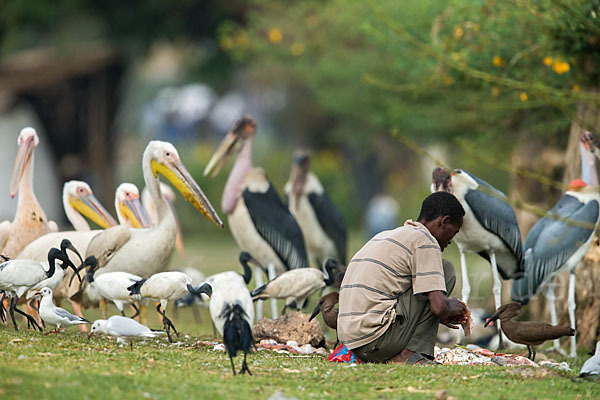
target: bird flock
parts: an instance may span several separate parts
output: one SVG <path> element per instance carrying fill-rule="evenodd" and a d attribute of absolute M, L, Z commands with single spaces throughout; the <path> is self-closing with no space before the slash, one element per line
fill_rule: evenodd
<path fill-rule="evenodd" d="M 222 194 L 221 209 L 227 216 L 229 230 L 241 250 L 239 260 L 244 272 L 226 271 L 207 277 L 192 277 L 192 271 L 167 271 L 173 249 L 184 252 L 181 232 L 173 206 L 175 192 L 158 177 L 168 180 L 194 208 L 219 227 L 225 226 L 170 142 L 149 141 L 141 159 L 145 187 L 141 195 L 135 184 L 123 183 L 115 190 L 116 221 L 94 196 L 88 183 L 70 180 L 63 186 L 63 207 L 74 230 L 60 232 L 54 221 L 48 221 L 35 196 L 33 186 L 34 149 L 40 141 L 34 129 L 25 127 L 18 136 L 18 152 L 10 184 L 10 196 L 19 195 L 15 219 L 0 224 L 0 253 L 5 261 L 0 264 L 0 318 L 6 325 L 9 315 L 15 330 L 19 330 L 14 313 L 24 315 L 30 328 L 42 330 L 42 325 L 53 325 L 56 330 L 44 332 L 58 334 L 63 327 L 91 324 L 89 337 L 100 333 L 116 337 L 118 343 L 166 336 L 171 343 L 179 333 L 166 313 L 169 301 L 178 307 L 195 303 L 208 305 L 213 326 L 223 338 L 234 376 L 236 371 L 233 359 L 240 351 L 244 354 L 239 374 L 251 374 L 246 360 L 254 345 L 252 329 L 255 320 L 263 318 L 262 300 L 271 299 L 271 315 L 278 318 L 277 299 L 286 299 L 282 314 L 289 308 L 302 309 L 309 297 L 329 286 L 339 287 L 346 263 L 347 231 L 341 214 L 310 169 L 310 155 L 298 152 L 281 199 L 262 168 L 252 165 L 252 145 L 257 122 L 246 116 L 236 122 L 207 164 L 203 175 L 215 177 L 231 157 L 236 157 Z M 465 170 L 434 169 L 431 190 L 452 192 L 466 210 L 462 229 L 454 239 L 459 249 L 463 281 L 462 300 L 468 304 L 470 290 L 465 252 L 476 252 L 491 263 L 494 299 L 497 310 L 485 325 L 497 321 L 507 340 L 528 345 L 532 360 L 535 356 L 534 345 L 566 335 L 572 336 L 570 355 L 575 356 L 575 322 L 574 269 L 590 247 L 600 218 L 596 154 L 600 153 L 596 139 L 589 132 L 581 137 L 582 178 L 573 181 L 557 205 L 538 221 L 523 242 L 514 211 L 503 193 Z M 553 324 L 512 321 L 527 303 L 547 283 Z M 551 281 L 561 271 L 570 271 L 569 310 L 571 327 L 558 327 Z M 310 318 L 322 313 L 325 324 L 336 331 L 338 294 L 334 292 L 321 297 Z M 147 327 L 147 305 L 154 300 L 163 325 L 160 331 Z M 580 377 L 598 376 L 600 342 L 593 357 L 584 364 Z M 513 281 L 511 296 L 514 303 L 501 305 L 501 279 Z M 82 308 L 101 307 L 103 318 L 92 322 L 83 317 Z M 112 302 L 121 315 L 107 316 L 107 302 Z M 54 305 L 70 300 L 74 314 Z M 16 306 L 30 300 L 28 313 Z M 134 313 L 127 318 L 125 306 L 132 306 Z M 251 292 L 247 287 L 253 276 L 256 286 Z M 101 228 L 92 230 L 86 218 Z"/>

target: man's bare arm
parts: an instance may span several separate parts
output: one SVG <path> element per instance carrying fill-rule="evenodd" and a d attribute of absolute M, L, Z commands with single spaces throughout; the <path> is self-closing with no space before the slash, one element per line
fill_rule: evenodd
<path fill-rule="evenodd" d="M 449 298 L 441 291 L 432 291 L 428 293 L 430 305 L 432 313 L 440 318 L 440 322 L 449 327 L 457 329 L 458 327 L 452 325 L 464 323 L 467 319 L 465 305 L 456 298 Z"/>

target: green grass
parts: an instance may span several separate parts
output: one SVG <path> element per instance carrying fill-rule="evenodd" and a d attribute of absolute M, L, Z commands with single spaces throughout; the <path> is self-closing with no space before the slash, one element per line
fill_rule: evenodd
<path fill-rule="evenodd" d="M 132 351 L 129 346 L 119 347 L 111 337 L 93 337 L 90 341 L 73 327 L 57 336 L 47 336 L 25 329 L 25 323 L 20 323 L 23 329 L 19 332 L 0 324 L 0 399 L 141 399 L 145 398 L 156 399 L 266 399 L 279 390 L 285 397 L 312 398 L 432 398 L 441 390 L 459 399 L 501 398 L 508 399 L 563 399 L 567 398 L 600 399 L 600 384 L 572 381 L 587 356 L 582 355 L 577 361 L 568 360 L 574 371 L 569 373 L 543 369 L 524 368 L 439 366 L 433 367 L 418 367 L 387 365 L 356 365 L 329 363 L 321 356 L 291 356 L 262 351 L 250 355 L 248 360 L 253 376 L 232 376 L 229 359 L 224 352 L 213 351 L 211 346 L 197 345 L 198 340 L 219 340 L 212 337 L 208 311 L 200 310 L 201 322 L 195 322 L 190 309 L 181 310 L 175 317 L 172 305 L 168 311 L 181 335 L 181 345 L 170 344 L 164 339 L 135 344 Z M 191 265 L 204 271 L 207 275 L 226 269 L 241 270 L 237 261 L 238 251 L 233 241 L 221 236 L 187 238 L 187 262 L 175 255 L 172 267 Z M 161 328 L 155 312 L 149 311 L 150 327 Z M 473 258 L 475 272 L 489 273 L 486 266 Z M 350 248 L 353 253 L 362 243 L 362 239 L 354 234 Z M 86 310 L 83 314 L 89 319 L 99 318 L 99 310 Z M 452 249 L 447 256 L 456 263 L 458 257 Z M 234 361 L 238 370 L 241 365 L 241 356 Z M 108 314 L 116 314 L 116 309 L 111 307 Z"/>

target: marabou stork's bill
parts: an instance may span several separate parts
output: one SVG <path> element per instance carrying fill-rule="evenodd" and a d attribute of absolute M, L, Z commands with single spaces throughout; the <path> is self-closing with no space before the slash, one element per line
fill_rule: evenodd
<path fill-rule="evenodd" d="M 557 325 L 553 279 L 556 274 L 565 271 L 570 271 L 568 298 L 568 306 L 571 328 L 575 329 L 575 267 L 591 247 L 595 231 L 600 221 L 599 207 L 600 203 L 600 196 L 594 156 L 590 151 L 589 143 L 581 139 L 580 146 L 582 165 L 582 175 L 589 184 L 578 178 L 571 182 L 567 191 L 553 208 L 541 219 L 537 222 L 527 235 L 524 245 L 525 254 L 524 259 L 525 270 L 521 279 L 517 279 L 513 283 L 511 296 L 513 300 L 525 304 L 534 296 L 545 283 L 549 282 L 547 295 L 549 303 L 552 323 Z M 573 335 L 570 353 L 572 357 L 576 357 L 576 339 Z M 555 349 L 560 349 L 558 339 L 554 344 Z"/>
<path fill-rule="evenodd" d="M 286 303 L 281 314 L 285 314 L 287 308 L 294 305 L 299 310 L 303 307 L 306 300 L 310 296 L 326 286 L 331 286 L 334 282 L 334 271 L 338 265 L 336 259 L 328 259 L 325 263 L 326 274 L 321 269 L 311 268 L 305 268 L 287 271 L 264 285 L 255 289 L 251 293 L 253 300 L 257 300 L 270 298 L 275 299 L 286 299 Z"/>
<path fill-rule="evenodd" d="M 40 303 L 39 312 L 41 319 L 47 324 L 56 326 L 55 331 L 50 331 L 43 333 L 46 335 L 53 333 L 58 334 L 61 327 L 65 327 L 90 323 L 87 319 L 72 314 L 62 308 L 55 306 L 52 300 L 52 289 L 45 287 L 37 294 L 42 296 L 42 299 Z"/>
<path fill-rule="evenodd" d="M 286 184 L 284 189 L 290 211 L 296 219 L 303 233 L 308 253 L 313 262 L 320 268 L 325 260 L 332 258 L 337 260 L 342 264 L 346 265 L 347 230 L 340 212 L 330 199 L 316 175 L 309 171 L 310 157 L 307 153 L 302 152 L 296 156 L 292 169 L 290 179 Z"/>
<path fill-rule="evenodd" d="M 252 331 L 254 316 L 254 310 L 251 296 L 243 280 L 231 275 L 229 280 L 224 276 L 206 283 L 197 288 L 190 288 L 190 291 L 199 296 L 203 294 L 210 296 L 209 308 L 213 324 L 222 336 L 224 344 L 230 358 L 233 374 L 236 375 L 233 359 L 239 350 L 244 352 L 244 357 L 240 374 L 247 372 L 251 375 L 247 365 L 246 358 L 252 347 L 254 342 Z"/>
<path fill-rule="evenodd" d="M 142 165 L 144 179 L 156 206 L 159 220 L 154 227 L 137 229 L 118 226 L 102 231 L 91 240 L 86 251 L 86 257 L 92 255 L 96 257 L 99 266 L 95 276 L 108 272 L 122 271 L 146 278 L 167 268 L 174 246 L 177 228 L 175 219 L 171 209 L 160 190 L 158 175 L 163 175 L 179 190 L 190 203 L 216 225 L 222 228 L 223 224 L 207 198 L 183 164 L 175 147 L 168 142 L 150 141 L 143 154 Z M 86 284 L 80 291 L 70 297 L 85 306 L 96 305 L 100 297 Z M 142 320 L 146 317 L 142 309 Z"/>
<path fill-rule="evenodd" d="M 23 248 L 37 238 L 50 232 L 58 232 L 58 227 L 56 223 L 48 220 L 35 195 L 33 187 L 34 157 L 34 149 L 39 143 L 38 135 L 33 128 L 28 127 L 21 130 L 17 141 L 19 148 L 10 183 L 10 194 L 12 199 L 19 192 L 18 204 L 15 216 L 12 222 L 7 220 L 0 223 L 0 253 L 11 258 L 16 258 Z M 50 249 L 47 248 L 45 254 Z"/>
<path fill-rule="evenodd" d="M 276 274 L 292 269 L 307 267 L 308 261 L 302 232 L 296 220 L 282 201 L 262 169 L 253 167 L 251 158 L 253 137 L 256 129 L 256 122 L 248 117 L 243 117 L 236 123 L 215 152 L 204 171 L 205 176 L 211 173 L 215 177 L 232 154 L 238 154 L 227 181 L 222 198 L 222 209 L 227 214 L 231 232 L 240 248 L 251 253 L 260 263 L 270 269 L 269 278 L 273 279 Z M 262 285 L 262 276 L 257 269 L 255 276 L 257 287 Z M 257 319 L 262 318 L 262 310 L 260 304 L 257 308 Z M 273 317 L 276 318 L 276 304 L 272 304 Z"/>
<path fill-rule="evenodd" d="M 14 316 L 14 310 L 26 317 L 28 321 L 28 326 L 32 325 L 35 328 L 41 329 L 33 317 L 16 308 L 18 299 L 41 282 L 50 280 L 56 282 L 62 278 L 64 270 L 67 266 L 76 270 L 65 251 L 53 247 L 48 253 L 47 258 L 47 263 L 24 259 L 18 259 L 6 261 L 0 265 L 0 292 L 5 293 L 0 300 L 0 315 L 4 316 L 3 302 L 5 294 L 12 298 L 11 299 L 9 310 L 15 330 L 19 331 Z M 56 268 L 56 260 L 62 261 L 61 267 Z"/>

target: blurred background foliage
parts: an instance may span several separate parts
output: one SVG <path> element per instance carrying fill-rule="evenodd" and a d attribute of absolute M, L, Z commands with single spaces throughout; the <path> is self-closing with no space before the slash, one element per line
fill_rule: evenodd
<path fill-rule="evenodd" d="M 300 146 L 313 150 L 312 168 L 343 212 L 350 227 L 361 228 L 363 209 L 375 193 L 388 193 L 400 202 L 402 219 L 416 216 L 422 198 L 428 192 L 429 175 L 435 161 L 406 146 L 402 138 L 409 138 L 450 166 L 468 169 L 508 193 L 516 176 L 498 164 L 514 164 L 514 153 L 527 142 L 542 143 L 543 147 L 565 152 L 572 122 L 585 124 L 577 113 L 582 104 L 597 111 L 600 0 L 507 0 L 395 1 L 291 0 L 209 1 L 191 0 L 102 1 L 80 0 L 14 0 L 0 4 L 0 55 L 5 56 L 34 47 L 51 46 L 68 53 L 95 42 L 109 43 L 127 56 L 129 72 L 123 85 L 124 97 L 116 129 L 123 140 L 118 177 L 142 184 L 139 162 L 144 144 L 150 137 L 160 137 L 160 132 L 148 133 L 140 121 L 143 108 L 165 87 L 176 87 L 195 82 L 206 84 L 220 97 L 237 89 L 260 106 L 244 108 L 244 112 L 259 112 L 259 127 L 254 162 L 264 168 L 280 192 L 289 175 L 293 151 Z M 185 163 L 213 202 L 218 204 L 227 174 L 225 170 L 212 182 L 200 175 L 225 130 L 200 121 L 177 143 Z M 167 48 L 176 66 L 173 73 L 148 73 L 157 53 Z M 184 229 L 204 229 L 192 225 L 197 219 L 184 217 L 192 207 L 180 206 Z M 559 192 L 546 188 L 542 204 L 550 208 Z M 551 178 L 560 181 L 563 168 L 551 170 Z M 534 165 L 538 172 L 548 175 L 548 167 Z M 530 158 L 541 157 L 542 148 Z"/>

